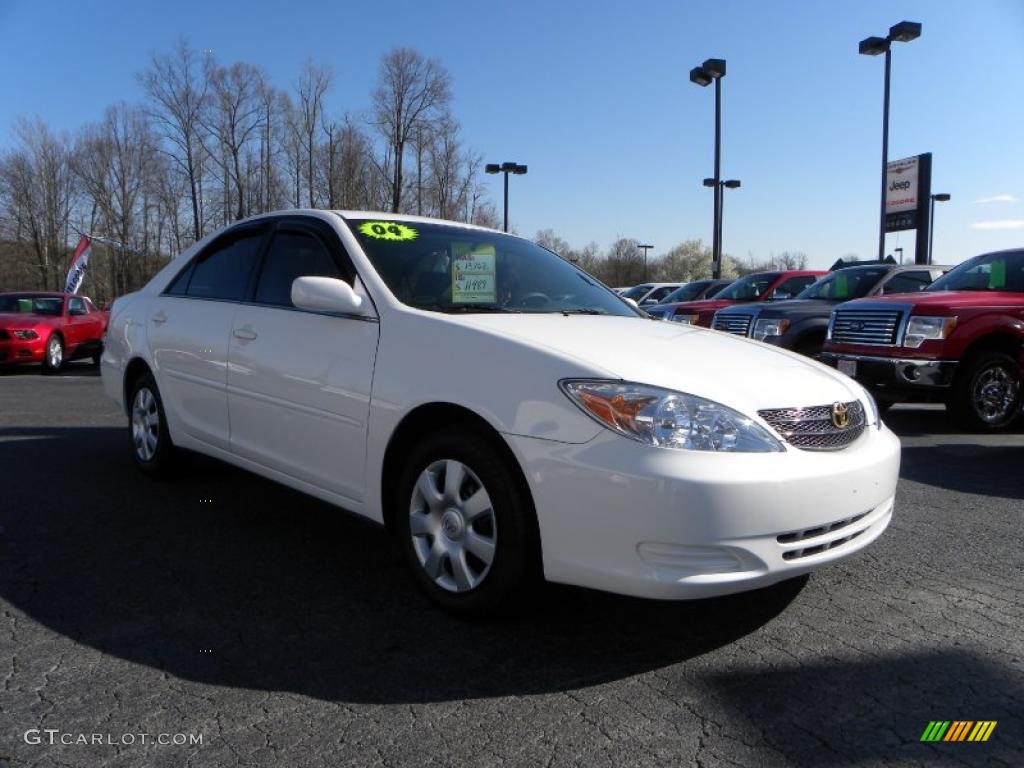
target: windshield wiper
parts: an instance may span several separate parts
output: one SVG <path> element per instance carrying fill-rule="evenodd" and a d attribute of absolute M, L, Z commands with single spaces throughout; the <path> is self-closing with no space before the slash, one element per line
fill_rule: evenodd
<path fill-rule="evenodd" d="M 606 315 L 607 311 L 588 308 L 576 308 L 572 309 L 568 309 L 556 310 L 566 316 L 571 315 Z"/>

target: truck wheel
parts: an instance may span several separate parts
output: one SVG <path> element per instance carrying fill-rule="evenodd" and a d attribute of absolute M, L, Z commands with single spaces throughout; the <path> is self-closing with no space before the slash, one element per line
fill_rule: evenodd
<path fill-rule="evenodd" d="M 1021 413 L 1021 371 L 1017 363 L 1011 356 L 1001 352 L 992 351 L 983 353 L 969 360 L 956 379 L 947 408 L 966 428 L 977 431 L 996 431 L 1010 427 Z"/>

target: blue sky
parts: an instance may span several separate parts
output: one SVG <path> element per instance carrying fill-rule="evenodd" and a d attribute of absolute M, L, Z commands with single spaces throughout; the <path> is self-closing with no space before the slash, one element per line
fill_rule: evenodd
<path fill-rule="evenodd" d="M 857 42 L 905 18 L 923 23 L 922 38 L 894 46 L 890 158 L 933 152 L 933 191 L 953 194 L 937 211 L 935 262 L 955 263 L 984 250 L 1024 245 L 1024 4 L 1018 0 L 977 0 L 971 3 L 876 0 L 853 2 L 761 2 L 754 0 L 631 2 L 524 0 L 508 3 L 397 0 L 388 4 L 249 0 L 245 2 L 90 2 L 1 0 L 0 146 L 6 145 L 16 115 L 40 116 L 60 131 L 97 119 L 109 103 L 141 99 L 135 76 L 153 51 L 166 51 L 182 35 L 196 48 L 211 48 L 220 61 L 247 60 L 265 68 L 279 87 L 291 84 L 306 57 L 332 66 L 337 77 L 328 105 L 337 113 L 366 109 L 381 55 L 393 46 L 411 46 L 442 60 L 454 77 L 455 109 L 470 144 L 492 161 L 514 160 L 529 165 L 529 175 L 511 179 L 511 223 L 523 235 L 549 226 L 576 246 L 594 240 L 604 247 L 620 235 L 655 244 L 654 256 L 687 238 L 711 239 L 712 195 L 700 182 L 713 171 L 713 92 L 688 83 L 688 70 L 710 56 L 728 59 L 728 73 L 723 85 L 723 176 L 742 179 L 743 187 L 726 195 L 724 248 L 735 255 L 804 250 L 816 267 L 848 253 L 871 259 L 876 251 L 883 59 L 857 55 Z M 887 245 L 913 251 L 913 232 L 890 236 Z M 500 209 L 500 177 L 488 177 Z"/>

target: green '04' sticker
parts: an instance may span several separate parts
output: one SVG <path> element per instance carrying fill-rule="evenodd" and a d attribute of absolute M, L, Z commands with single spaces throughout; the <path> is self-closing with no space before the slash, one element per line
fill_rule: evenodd
<path fill-rule="evenodd" d="M 360 224 L 359 231 L 365 235 L 377 239 L 400 241 L 415 240 L 418 236 L 418 232 L 411 227 L 392 221 L 370 221 Z"/>

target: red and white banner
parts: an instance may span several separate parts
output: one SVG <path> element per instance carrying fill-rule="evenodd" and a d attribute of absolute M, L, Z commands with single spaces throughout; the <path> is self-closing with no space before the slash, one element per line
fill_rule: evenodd
<path fill-rule="evenodd" d="M 77 293 L 82 284 L 88 264 L 89 258 L 91 254 L 91 241 L 88 236 L 83 235 L 75 249 L 67 277 L 64 290 L 67 293 Z"/>

